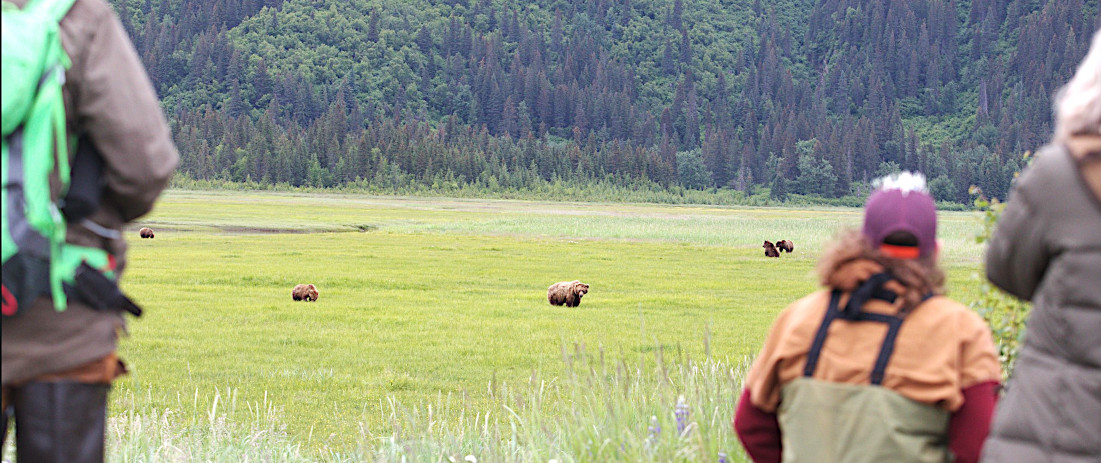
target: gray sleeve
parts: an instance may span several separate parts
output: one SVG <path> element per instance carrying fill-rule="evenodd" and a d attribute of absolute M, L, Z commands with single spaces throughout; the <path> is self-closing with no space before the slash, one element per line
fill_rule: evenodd
<path fill-rule="evenodd" d="M 88 43 L 84 45 L 85 56 L 81 57 L 83 66 L 76 108 L 80 122 L 104 159 L 107 186 L 105 200 L 116 208 L 122 221 L 130 221 L 148 212 L 178 164 L 178 154 L 172 141 L 169 128 L 152 85 L 136 52 L 117 17 L 106 7 L 91 31 Z"/>
<path fill-rule="evenodd" d="M 1014 188 L 1009 200 L 999 219 L 987 250 L 986 259 L 986 276 L 993 284 L 1011 294 L 1025 300 L 1031 300 L 1035 291 L 1047 268 L 1050 257 L 1047 244 L 1044 238 L 1045 222 L 1032 201 L 1027 185 L 1030 180 L 1041 180 L 1025 175 Z"/>

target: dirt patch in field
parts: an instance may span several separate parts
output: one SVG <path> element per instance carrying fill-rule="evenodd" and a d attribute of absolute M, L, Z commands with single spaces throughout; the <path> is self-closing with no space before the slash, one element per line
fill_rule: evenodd
<path fill-rule="evenodd" d="M 351 230 L 345 229 L 306 229 L 286 228 L 264 227 L 234 226 L 220 226 L 215 228 L 225 233 L 234 234 L 306 234 L 330 232 L 342 231 L 346 232 Z"/>
<path fill-rule="evenodd" d="M 368 224 L 359 224 L 334 227 L 315 228 L 265 227 L 229 225 L 198 225 L 194 226 L 184 225 L 170 225 L 142 224 L 141 226 L 149 226 L 157 232 L 186 233 L 220 233 L 240 235 L 269 234 L 298 234 L 370 232 L 379 230 L 379 226 Z M 140 227 L 135 226 L 125 228 L 124 233 L 136 233 Z"/>

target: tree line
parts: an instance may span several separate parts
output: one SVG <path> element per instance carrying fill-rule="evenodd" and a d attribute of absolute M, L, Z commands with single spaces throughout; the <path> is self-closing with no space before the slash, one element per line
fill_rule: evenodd
<path fill-rule="evenodd" d="M 1051 134 L 1051 93 L 1072 74 L 1100 20 L 1095 1 L 919 0 L 908 2 L 837 0 L 736 1 L 600 0 L 591 2 L 490 0 L 397 1 L 214 0 L 113 0 L 164 102 L 182 158 L 181 171 L 192 178 L 318 186 L 368 182 L 399 185 L 447 182 L 528 188 L 561 179 L 692 188 L 727 188 L 748 192 L 765 188 L 777 199 L 791 193 L 837 197 L 861 193 L 873 177 L 900 169 L 923 171 L 937 199 L 966 202 L 973 184 L 990 196 L 1004 198 L 1024 152 L 1041 146 Z"/>

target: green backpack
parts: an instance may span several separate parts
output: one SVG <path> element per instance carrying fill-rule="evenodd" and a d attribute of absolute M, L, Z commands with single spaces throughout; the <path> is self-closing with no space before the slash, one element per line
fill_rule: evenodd
<path fill-rule="evenodd" d="M 61 45 L 59 21 L 68 11 L 75 0 L 32 0 L 22 10 L 5 0 L 2 11 L 2 160 L 2 196 L 0 200 L 2 231 L 2 314 L 8 318 L 24 311 L 40 296 L 52 297 L 56 311 L 66 310 L 68 296 L 76 296 L 94 308 L 103 309 L 107 306 L 135 311 L 136 307 L 119 292 L 114 280 L 114 259 L 105 250 L 66 244 L 66 220 L 56 199 L 51 196 L 50 177 L 56 172 L 62 186 L 62 197 L 68 191 L 71 177 L 62 86 L 70 60 Z"/>

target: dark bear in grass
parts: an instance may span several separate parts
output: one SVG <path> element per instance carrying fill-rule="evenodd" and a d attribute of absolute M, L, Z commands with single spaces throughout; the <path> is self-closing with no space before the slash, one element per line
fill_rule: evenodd
<path fill-rule="evenodd" d="M 150 239 L 154 238 L 154 233 L 152 229 L 147 227 L 144 227 L 139 230 L 139 235 L 142 239 L 146 239 L 146 238 Z"/>
<path fill-rule="evenodd" d="M 763 246 L 765 250 L 765 256 L 768 257 L 776 257 L 776 258 L 780 257 L 780 253 L 776 247 L 772 242 L 765 240 Z"/>
<path fill-rule="evenodd" d="M 793 243 L 789 240 L 779 240 L 775 245 L 777 249 L 784 252 L 791 253 L 794 248 Z"/>
<path fill-rule="evenodd" d="M 294 287 L 292 291 L 292 297 L 294 301 L 303 301 L 311 302 L 317 300 L 319 294 L 317 288 L 312 284 L 299 284 Z"/>
<path fill-rule="evenodd" d="M 582 298 L 589 290 L 590 286 L 577 280 L 569 282 L 559 282 L 552 285 L 548 288 L 547 298 L 551 305 L 561 305 L 565 304 L 568 307 L 578 307 Z"/>

